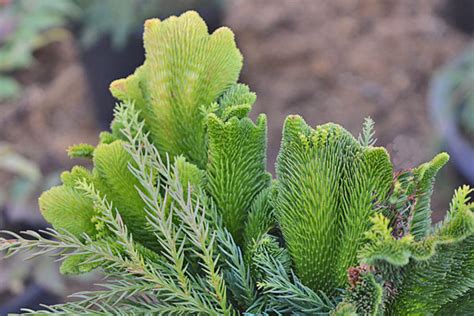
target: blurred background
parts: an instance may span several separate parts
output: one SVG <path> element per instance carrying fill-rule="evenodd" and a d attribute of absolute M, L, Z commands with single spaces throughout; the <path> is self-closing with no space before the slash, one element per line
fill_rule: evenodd
<path fill-rule="evenodd" d="M 41 192 L 59 181 L 59 172 L 86 161 L 70 160 L 65 150 L 70 144 L 83 143 L 97 144 L 98 132 L 109 127 L 114 101 L 108 91 L 109 82 L 129 74 L 143 62 L 142 25 L 146 18 L 174 15 L 193 8 L 203 16 L 212 31 L 223 24 L 231 27 L 245 59 L 241 80 L 259 95 L 252 114 L 267 113 L 269 125 L 268 165 L 271 172 L 278 151 L 283 120 L 289 114 L 301 114 L 313 126 L 331 121 L 341 124 L 357 136 L 364 118 L 370 115 L 376 122 L 377 145 L 386 146 L 397 169 L 410 168 L 432 158 L 435 153 L 446 149 L 451 155 L 451 160 L 438 179 L 432 206 L 435 221 L 442 218 L 455 188 L 463 183 L 474 184 L 474 51 L 471 46 L 474 29 L 474 0 L 344 0 L 321 1 L 309 0 L 0 0 L 0 229 L 14 230 L 39 229 L 46 227 L 39 214 L 37 199 Z M 44 258 L 25 261 L 18 257 L 0 262 L 0 315 L 17 311 L 21 307 L 37 308 L 39 302 L 51 304 L 61 302 L 70 293 L 91 287 L 97 275 L 66 278 L 59 276 L 57 265 L 52 259 Z"/>

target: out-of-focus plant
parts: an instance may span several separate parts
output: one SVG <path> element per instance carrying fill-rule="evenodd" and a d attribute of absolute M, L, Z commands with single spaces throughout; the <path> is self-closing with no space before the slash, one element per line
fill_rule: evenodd
<path fill-rule="evenodd" d="M 21 295 L 32 281 L 42 288 L 58 295 L 63 295 L 66 289 L 63 276 L 58 273 L 58 265 L 52 258 L 44 257 L 40 257 L 29 260 L 25 260 L 27 256 L 20 256 L 0 262 L 0 296 L 10 295 L 11 296 Z"/>
<path fill-rule="evenodd" d="M 468 88 L 464 86 L 470 87 L 468 91 L 463 91 L 464 95 L 461 96 L 463 99 L 459 105 L 460 107 L 460 124 L 462 130 L 470 140 L 474 142 L 474 66 L 470 74 L 468 82 L 463 83 L 463 87 L 464 88 Z M 466 89 L 461 89 L 464 90 L 468 90 Z"/>
<path fill-rule="evenodd" d="M 23 226 L 36 227 L 44 224 L 40 216 L 36 216 L 35 210 L 37 209 L 36 200 L 38 193 L 51 186 L 59 182 L 59 176 L 57 172 L 53 172 L 45 175 L 42 174 L 38 165 L 15 151 L 9 144 L 0 142 L 0 175 L 2 175 L 2 184 L 0 187 L 0 227 L 3 228 L 10 222 L 14 223 L 23 222 Z"/>
<path fill-rule="evenodd" d="M 34 212 L 35 193 L 54 183 L 51 179 L 58 178 L 56 174 L 44 177 L 39 168 L 35 163 L 14 151 L 11 146 L 5 143 L 0 143 L 0 173 L 5 175 L 9 174 L 14 178 L 7 182 L 3 177 L 0 189 L 0 229 L 11 229 L 11 219 L 28 218 L 29 222 L 27 226 L 39 226 L 34 223 L 34 217 L 38 222 L 39 218 L 34 216 Z M 0 293 L 12 295 L 16 295 L 22 293 L 28 285 L 29 282 L 34 282 L 44 288 L 53 293 L 60 294 L 65 291 L 65 286 L 64 281 L 57 271 L 57 264 L 50 258 L 37 258 L 27 261 L 23 260 L 29 255 L 21 256 L 0 262 Z"/>
<path fill-rule="evenodd" d="M 429 96 L 429 101 L 430 111 L 434 121 L 436 129 L 442 138 L 444 144 L 450 153 L 454 164 L 460 173 L 472 184 L 474 184 L 474 166 L 472 162 L 474 159 L 474 46 L 471 46 L 454 59 L 444 66 L 440 70 L 433 78 L 430 85 Z"/>
<path fill-rule="evenodd" d="M 18 96 L 21 90 L 20 84 L 11 76 L 11 72 L 28 67 L 34 61 L 33 52 L 37 49 L 51 42 L 63 38 L 67 31 L 62 27 L 65 23 L 67 18 L 72 16 L 78 13 L 78 9 L 72 1 L 67 0 L 57 1 L 35 0 L 17 0 L 13 1 L 5 1 L 0 4 L 0 101 L 14 98 Z"/>
<path fill-rule="evenodd" d="M 467 134 L 474 140 L 474 91 L 472 91 L 469 97 L 468 101 L 462 110 L 461 118 L 461 122 L 464 129 Z"/>
<path fill-rule="evenodd" d="M 7 172 L 13 174 L 15 178 L 8 187 L 4 182 L 0 190 L 0 209 L 6 210 L 6 203 L 16 202 L 22 204 L 31 197 L 41 178 L 41 172 L 36 164 L 15 152 L 9 145 L 0 143 L 0 171 Z M 0 227 L 3 227 L 4 223 L 3 219 L 5 214 L 2 213 L 0 217 Z"/>

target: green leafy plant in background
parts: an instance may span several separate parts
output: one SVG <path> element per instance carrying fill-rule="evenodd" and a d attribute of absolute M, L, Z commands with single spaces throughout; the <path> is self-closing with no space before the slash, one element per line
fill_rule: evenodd
<path fill-rule="evenodd" d="M 236 83 L 243 63 L 230 29 L 222 28 L 209 35 L 204 21 L 193 11 L 177 17 L 146 20 L 144 38 L 146 61 L 134 74 L 111 83 L 111 92 L 119 101 L 110 132 L 102 132 L 98 146 L 82 144 L 69 148 L 70 156 L 91 158 L 94 166 L 91 171 L 79 166 L 62 174 L 62 184 L 44 193 L 40 199 L 41 214 L 55 227 L 42 232 L 6 233 L 0 244 L 6 256 L 29 250 L 58 257 L 62 262 L 61 271 L 66 274 L 77 274 L 100 268 L 107 277 L 101 290 L 78 293 L 72 302 L 46 307 L 43 312 L 137 314 L 260 315 L 281 314 L 304 315 L 419 315 L 470 314 L 474 312 L 474 303 L 471 299 L 474 286 L 474 205 L 469 200 L 470 188 L 457 189 L 444 222 L 432 226 L 430 200 L 436 173 L 449 159 L 445 152 L 416 168 L 394 172 L 388 153 L 384 148 L 374 147 L 373 121 L 367 119 L 358 140 L 339 125 L 330 123 L 312 128 L 296 115 L 286 118 L 274 181 L 266 171 L 266 117 L 262 114 L 253 122 L 248 116 L 256 97 L 245 85 Z"/>
<path fill-rule="evenodd" d="M 45 223 L 41 215 L 36 213 L 37 203 L 37 195 L 52 186 L 58 184 L 59 180 L 59 172 L 51 172 L 45 175 L 41 172 L 39 165 L 15 151 L 12 145 L 0 142 L 0 173 L 2 176 L 2 185 L 0 189 L 0 227 L 4 227 L 10 225 L 31 226 L 36 227 L 40 225 L 44 226 Z"/>
<path fill-rule="evenodd" d="M 20 85 L 10 74 L 14 71 L 27 68 L 34 61 L 33 52 L 40 47 L 44 46 L 48 43 L 63 37 L 66 31 L 62 27 L 65 23 L 67 18 L 77 13 L 77 9 L 71 1 L 52 1 L 30 0 L 16 0 L 14 1 L 8 1 L 4 4 L 0 5 L 0 101 L 10 99 L 18 96 L 21 90 Z"/>
<path fill-rule="evenodd" d="M 0 190 L 0 207 L 3 209 L 4 204 L 11 199 L 10 195 L 12 195 L 14 200 L 20 195 L 25 196 L 29 196 L 36 185 L 37 185 L 41 178 L 41 173 L 38 166 L 29 160 L 15 152 L 7 143 L 0 143 L 0 170 L 18 175 L 20 180 L 12 185 L 12 190 Z M 19 191 L 21 194 L 15 194 L 14 191 Z M 2 225 L 1 218 L 0 220 L 0 225 Z M 14 192 L 7 192 L 12 191 Z"/>

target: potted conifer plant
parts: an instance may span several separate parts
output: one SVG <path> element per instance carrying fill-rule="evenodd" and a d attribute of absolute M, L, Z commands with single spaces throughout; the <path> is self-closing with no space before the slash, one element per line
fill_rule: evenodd
<path fill-rule="evenodd" d="M 144 33 L 145 61 L 132 75 L 111 83 L 111 92 L 119 101 L 110 132 L 102 132 L 98 146 L 79 144 L 68 149 L 71 156 L 91 158 L 93 170 L 78 166 L 62 174 L 62 184 L 44 193 L 40 199 L 41 212 L 54 228 L 41 232 L 4 232 L 0 247 L 7 256 L 28 250 L 56 256 L 62 261 L 61 271 L 66 274 L 77 274 L 100 268 L 107 277 L 102 289 L 79 293 L 70 303 L 45 307 L 43 312 L 178 315 L 422 315 L 471 314 L 474 310 L 474 205 L 469 201 L 470 187 L 464 186 L 456 191 L 447 215 L 442 224 L 431 226 L 430 198 L 436 173 L 449 159 L 443 152 L 430 161 L 410 170 L 394 171 L 387 150 L 373 145 L 373 121 L 368 119 L 358 140 L 338 124 L 329 123 L 312 128 L 297 114 L 286 118 L 274 180 L 266 170 L 266 117 L 262 113 L 254 122 L 247 116 L 257 96 L 246 86 L 237 82 L 242 65 L 242 57 L 228 28 L 221 28 L 209 35 L 206 25 L 196 12 L 188 12 L 178 17 L 146 20 Z"/>

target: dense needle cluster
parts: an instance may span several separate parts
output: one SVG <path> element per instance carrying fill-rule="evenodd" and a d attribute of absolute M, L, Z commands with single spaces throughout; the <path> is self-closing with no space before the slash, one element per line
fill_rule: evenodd
<path fill-rule="evenodd" d="M 98 146 L 82 144 L 69 147 L 69 156 L 90 158 L 94 164 L 92 170 L 77 166 L 61 175 L 62 184 L 44 193 L 39 200 L 42 215 L 54 227 L 43 232 L 3 233 L 0 248 L 6 256 L 25 251 L 36 255 L 49 254 L 62 260 L 61 273 L 78 275 L 99 268 L 106 276 L 101 290 L 77 293 L 69 303 L 46 307 L 43 312 L 184 315 L 406 315 L 474 314 L 474 206 L 468 198 L 472 190 L 466 186 L 457 189 L 445 220 L 434 227 L 431 222 L 430 199 L 436 174 L 448 160 L 448 154 L 441 153 L 431 161 L 409 170 L 395 173 L 386 149 L 374 146 L 373 120 L 367 119 L 358 140 L 339 125 L 330 123 L 312 128 L 300 117 L 293 114 L 286 119 L 274 180 L 266 170 L 266 117 L 262 113 L 254 122 L 248 116 L 256 97 L 247 86 L 237 83 L 243 60 L 230 29 L 222 28 L 209 35 L 204 21 L 193 11 L 177 17 L 146 20 L 144 36 L 146 60 L 131 76 L 111 83 L 111 92 L 119 100 L 110 132 L 102 132 Z"/>

